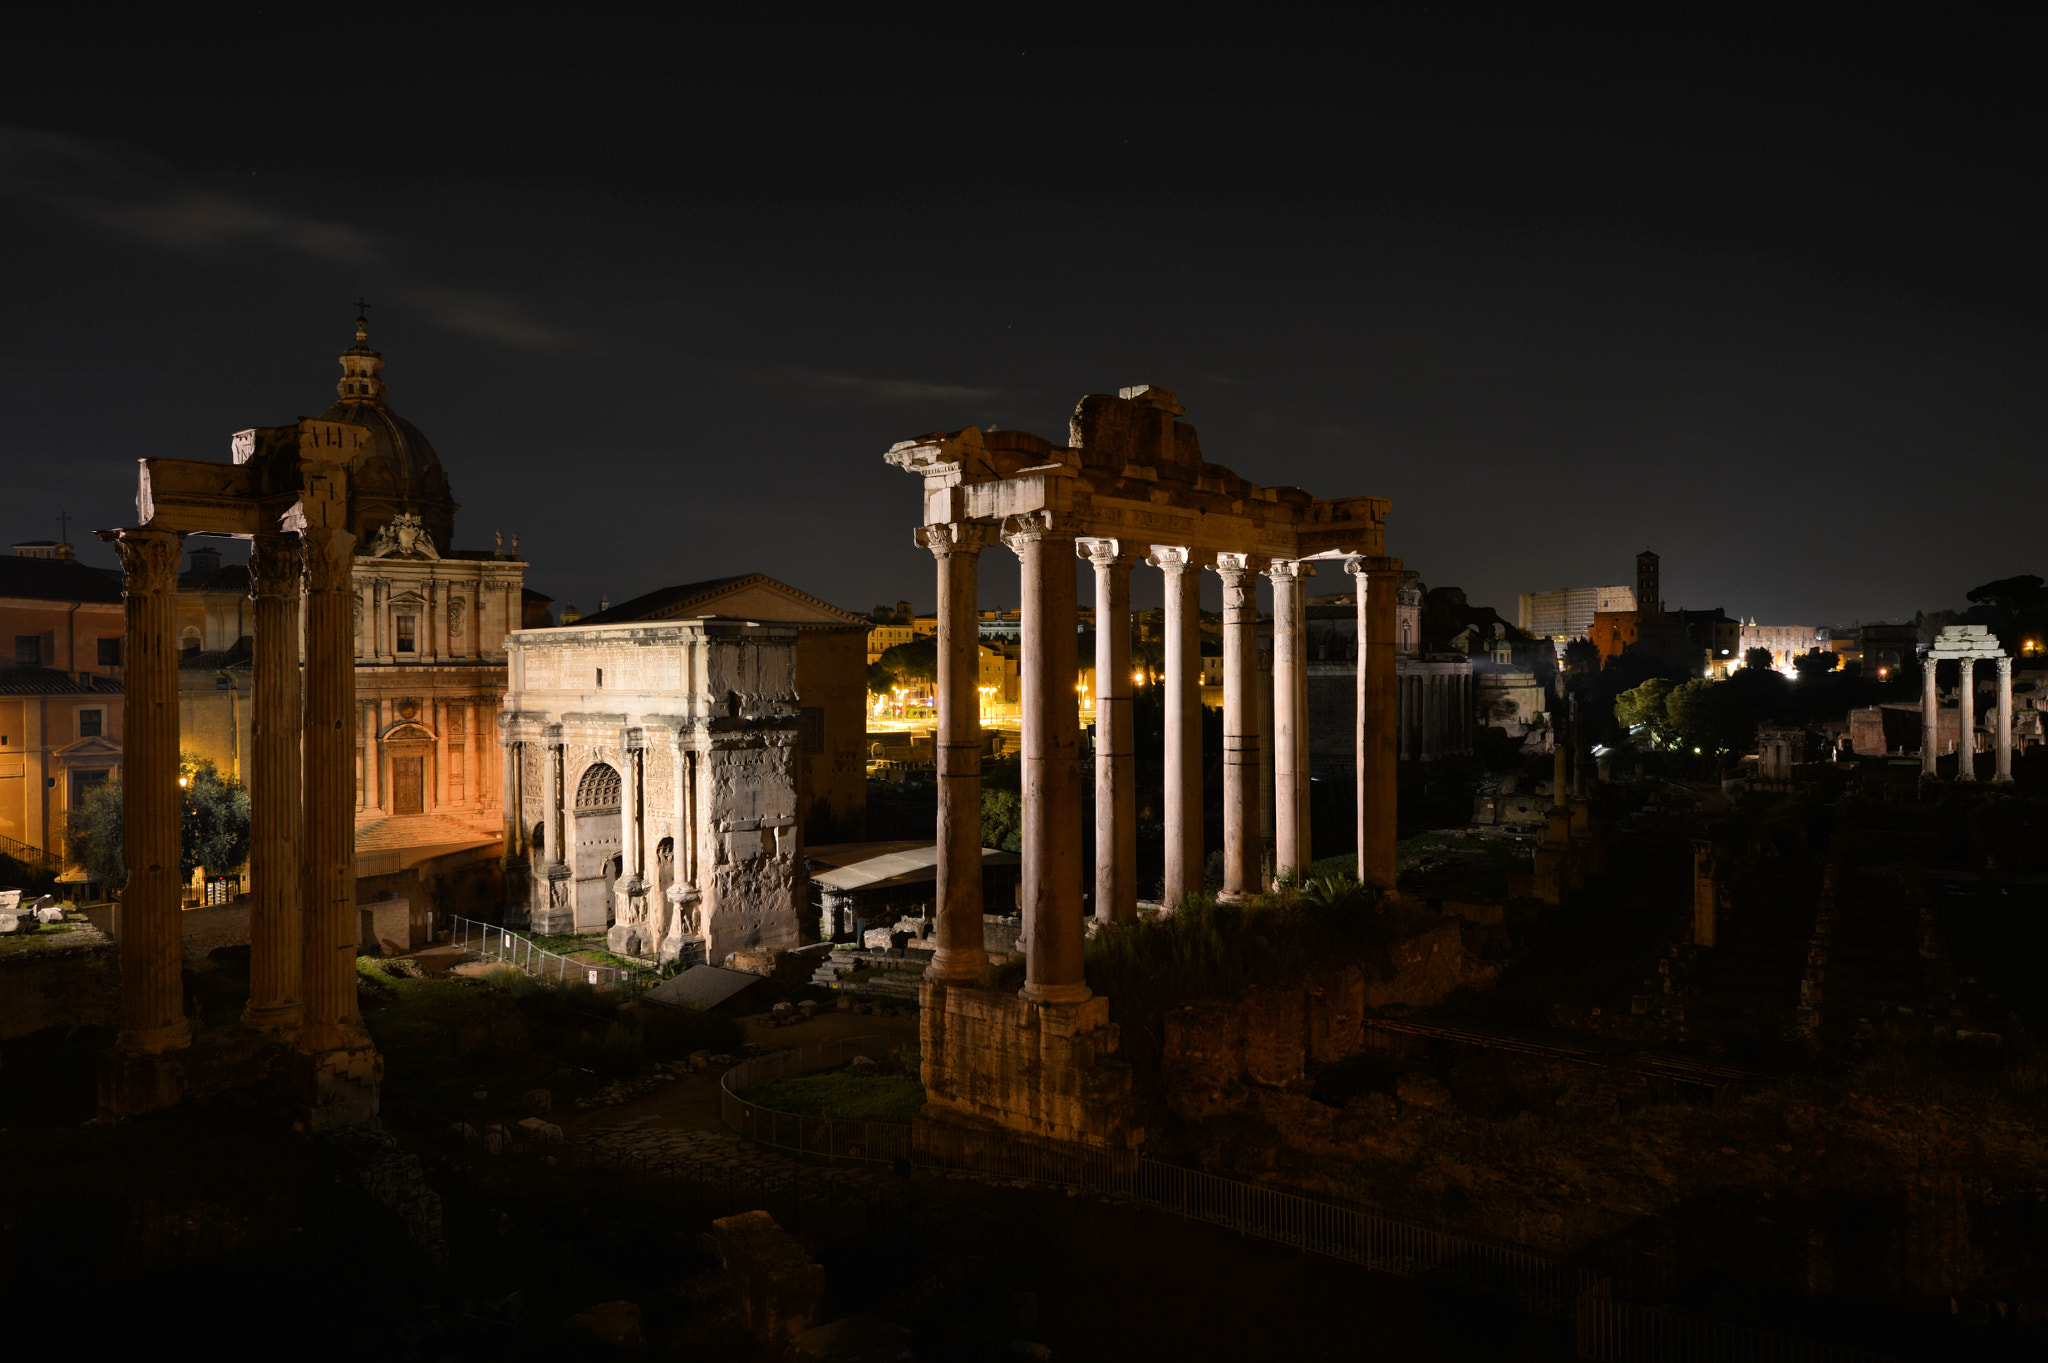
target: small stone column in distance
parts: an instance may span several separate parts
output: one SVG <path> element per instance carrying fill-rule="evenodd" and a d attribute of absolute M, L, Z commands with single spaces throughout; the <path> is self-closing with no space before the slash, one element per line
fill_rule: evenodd
<path fill-rule="evenodd" d="M 1203 889 L 1203 837 L 1201 685 L 1200 567 L 1190 549 L 1155 545 L 1149 559 L 1164 575 L 1164 643 L 1162 665 L 1164 796 L 1164 867 L 1162 903 L 1172 910 Z"/>
<path fill-rule="evenodd" d="M 934 554 L 937 583 L 936 693 L 937 711 L 936 753 L 938 782 L 935 952 L 924 977 L 940 984 L 961 985 L 977 982 L 987 965 L 983 926 L 981 758 L 983 741 L 979 715 L 978 555 L 994 538 L 993 528 L 971 523 L 936 523 L 920 528 L 917 538 Z"/>
<path fill-rule="evenodd" d="M 2002 785 L 2011 783 L 2013 712 L 2012 679 L 2012 660 L 2010 656 L 2002 656 L 1995 659 L 1997 678 L 1996 723 L 1996 763 L 1994 780 Z"/>
<path fill-rule="evenodd" d="M 166 530 L 135 529 L 120 531 L 114 541 L 124 569 L 126 648 L 124 684 L 123 855 L 129 873 L 119 911 L 119 947 L 121 967 L 120 1028 L 114 1051 L 129 1056 L 154 1055 L 188 1046 L 191 1034 L 183 1011 L 180 737 L 176 595 L 182 535 Z"/>
<path fill-rule="evenodd" d="M 1085 982 L 1080 884 L 1081 851 L 1076 609 L 1073 536 L 1061 533 L 1051 511 L 1015 517 L 1004 541 L 1017 553 L 1021 564 L 1023 942 L 1027 978 L 1018 996 L 1028 1002 L 1065 1005 L 1085 1001 L 1092 993 Z"/>
<path fill-rule="evenodd" d="M 1357 579 L 1358 692 L 1356 757 L 1357 767 L 1357 833 L 1360 884 L 1390 892 L 1395 888 L 1397 860 L 1398 753 L 1396 679 L 1397 596 L 1402 572 L 1401 559 L 1383 558 L 1350 558 L 1345 566 Z"/>
<path fill-rule="evenodd" d="M 299 1038 L 300 1049 L 314 1053 L 367 1046 L 357 1003 L 355 959 L 361 934 L 355 897 L 352 755 L 355 702 L 349 595 L 355 537 L 344 528 L 309 525 L 302 533 L 308 605 L 305 678 L 303 892 L 305 934 L 304 1019 Z"/>
<path fill-rule="evenodd" d="M 1136 919 L 1136 759 L 1133 727 L 1130 645 L 1130 575 L 1136 560 L 1114 539 L 1077 540 L 1077 549 L 1093 566 L 1095 578 L 1096 704 L 1095 783 L 1096 862 L 1094 882 L 1094 915 L 1098 920 L 1128 923 Z"/>
<path fill-rule="evenodd" d="M 1959 659 L 1959 704 L 1958 781 L 1974 782 L 1976 778 L 1974 766 L 1975 693 L 1974 689 L 1975 655 L 1966 655 Z"/>
<path fill-rule="evenodd" d="M 1938 774 L 1938 713 L 1937 664 L 1936 655 L 1930 650 L 1923 657 L 1921 770 L 1924 777 L 1932 777 Z"/>
<path fill-rule="evenodd" d="M 1266 571 L 1272 585 L 1274 632 L 1272 749 L 1273 753 L 1275 870 L 1278 877 L 1299 879 L 1307 876 L 1310 864 L 1310 800 L 1306 690 L 1305 579 L 1313 575 L 1313 564 L 1301 561 L 1280 561 Z"/>
<path fill-rule="evenodd" d="M 298 1027 L 302 1014 L 304 956 L 299 845 L 302 825 L 300 621 L 303 569 L 299 537 L 286 532 L 255 535 L 248 564 L 255 598 L 251 793 L 251 850 L 250 996 L 242 1024 L 255 1031 L 276 1031 Z M 354 762 L 346 764 L 353 787 Z"/>
<path fill-rule="evenodd" d="M 1224 857 L 1222 901 L 1242 901 L 1260 892 L 1260 835 L 1258 801 L 1260 736 L 1257 721 L 1256 637 L 1258 564 L 1249 554 L 1219 553 L 1216 569 L 1223 582 L 1223 657 L 1224 713 L 1223 794 Z"/>

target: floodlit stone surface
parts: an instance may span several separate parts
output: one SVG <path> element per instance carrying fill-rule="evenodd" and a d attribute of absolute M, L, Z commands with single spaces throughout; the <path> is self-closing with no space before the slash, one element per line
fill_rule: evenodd
<path fill-rule="evenodd" d="M 1037 1004 L 1005 993 L 976 988 L 948 987 L 927 981 L 921 990 L 922 1078 L 927 1094 L 924 1118 L 987 1124 L 1061 1140 L 1116 1146 L 1135 1146 L 1144 1132 L 1132 1124 L 1130 1067 L 1114 1055 L 1120 1040 L 1105 997 L 1095 995 L 1077 1004 Z"/>
<path fill-rule="evenodd" d="M 542 854 L 530 881 L 529 922 L 541 932 L 607 931 L 610 948 L 624 954 L 721 961 L 734 951 L 792 948 L 800 943 L 795 630 L 720 618 L 525 630 L 508 637 L 512 683 L 501 719 L 501 741 L 508 746 L 506 798 Z"/>

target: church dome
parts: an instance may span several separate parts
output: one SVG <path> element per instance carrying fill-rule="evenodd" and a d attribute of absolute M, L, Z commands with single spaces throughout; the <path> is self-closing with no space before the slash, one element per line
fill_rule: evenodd
<path fill-rule="evenodd" d="M 339 356 L 344 375 L 337 386 L 339 400 L 319 415 L 319 419 L 357 424 L 370 431 L 370 438 L 349 468 L 349 527 L 358 537 L 359 552 L 396 516 L 409 512 L 419 516 L 439 552 L 451 549 L 456 504 L 445 472 L 431 443 L 418 428 L 389 408 L 382 376 L 383 356 L 368 345 L 366 318 L 357 317 L 356 344 Z"/>

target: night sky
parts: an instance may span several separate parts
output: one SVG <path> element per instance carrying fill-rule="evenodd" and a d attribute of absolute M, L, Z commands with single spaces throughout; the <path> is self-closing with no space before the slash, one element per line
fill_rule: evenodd
<path fill-rule="evenodd" d="M 1953 606 L 1977 582 L 2044 570 L 2041 129 L 2021 31 L 1873 29 L 1879 11 L 1841 11 L 1842 31 L 1788 30 L 1766 8 L 1696 7 L 1683 22 L 1532 4 L 1234 11 L 1230 27 L 1190 28 L 1170 10 L 1031 10 L 1023 21 L 967 23 L 963 6 L 892 27 L 854 9 L 766 8 L 707 23 L 703 7 L 523 10 L 371 6 L 122 10 L 82 5 L 12 15 L 0 109 L 0 254 L 8 263 L 0 341 L 0 534 L 24 540 L 130 522 L 137 456 L 226 459 L 229 433 L 325 409 L 362 293 L 395 407 L 433 438 L 457 491 L 461 548 L 520 531 L 534 587 L 589 610 L 661 585 L 760 569 L 851 609 L 932 595 L 930 555 L 912 546 L 916 484 L 880 459 L 893 440 L 974 423 L 1063 435 L 1079 396 L 1142 382 L 1177 388 L 1209 458 L 1257 481 L 1393 498 L 1389 553 L 1513 617 L 1518 592 L 1631 580 L 1638 549 L 1662 553 L 1666 604 L 1814 625 Z M 1014 560 L 985 556 L 983 602 L 1015 604 Z"/>

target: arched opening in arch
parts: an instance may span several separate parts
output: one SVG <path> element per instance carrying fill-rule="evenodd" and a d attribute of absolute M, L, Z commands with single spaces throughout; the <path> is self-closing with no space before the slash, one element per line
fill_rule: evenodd
<path fill-rule="evenodd" d="M 613 914 L 612 886 L 617 879 L 621 848 L 620 805 L 622 782 L 617 769 L 599 761 L 586 769 L 578 780 L 569 820 L 569 855 L 574 887 L 574 927 L 578 932 L 599 931 L 610 924 Z"/>

